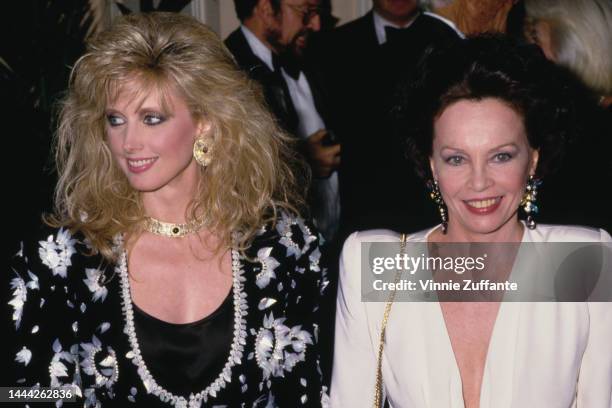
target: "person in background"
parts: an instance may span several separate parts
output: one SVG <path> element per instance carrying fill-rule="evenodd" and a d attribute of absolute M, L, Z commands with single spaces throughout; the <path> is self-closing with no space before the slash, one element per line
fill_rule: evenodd
<path fill-rule="evenodd" d="M 328 278 L 330 283 L 329 294 L 322 305 L 324 320 L 321 324 L 322 367 L 326 378 L 331 375 L 331 355 L 333 347 L 333 316 L 334 294 L 337 278 L 337 264 L 341 243 L 337 236 L 341 213 L 338 170 L 341 159 L 341 145 L 331 129 L 335 126 L 335 110 L 317 73 L 305 58 L 306 47 L 309 43 L 312 35 L 321 29 L 321 12 L 319 0 L 235 0 L 234 4 L 241 26 L 228 36 L 225 43 L 236 59 L 238 65 L 263 87 L 267 103 L 279 122 L 297 141 L 297 149 L 309 161 L 314 177 L 309 194 L 309 206 L 316 225 L 325 239 L 323 254 L 324 263 L 330 265 Z"/>
<path fill-rule="evenodd" d="M 2 279 L 2 296 L 8 306 L 5 315 L 6 351 L 11 361 L 3 370 L 3 386 L 70 388 L 80 405 L 87 407 L 139 406 L 144 407 L 256 406 L 279 407 L 320 406 L 328 399 L 320 374 L 318 345 L 319 305 L 326 286 L 318 233 L 311 223 L 298 215 L 305 204 L 294 171 L 302 166 L 264 103 L 262 92 L 236 65 L 229 51 L 210 29 L 190 17 L 174 13 L 129 14 L 89 41 L 86 52 L 73 67 L 67 95 L 62 103 L 55 149 L 59 181 L 55 194 L 55 212 L 47 218 L 39 236 L 21 243 Z"/>
<path fill-rule="evenodd" d="M 612 197 L 604 192 L 607 180 L 612 180 L 612 157 L 608 153 L 612 148 L 612 41 L 612 2 L 605 0 L 526 0 L 524 4 L 525 16 L 523 34 L 526 40 L 538 46 L 547 58 L 568 70 L 568 76 L 575 76 L 578 82 L 575 86 L 577 98 L 581 98 L 581 110 L 575 121 L 581 125 L 581 130 L 571 142 L 560 171 L 547 181 L 547 186 L 542 195 L 542 206 L 547 209 L 543 217 L 544 221 L 553 223 L 564 222 L 612 229 Z M 586 195 L 580 194 L 567 195 L 569 187 L 594 193 Z"/>
<path fill-rule="evenodd" d="M 342 143 L 343 157 L 340 167 L 340 189 L 343 206 L 340 238 L 344 239 L 353 231 L 372 228 L 389 228 L 399 230 L 422 228 L 435 221 L 435 209 L 423 197 L 423 188 L 404 155 L 400 141 L 393 138 L 388 118 L 397 86 L 403 77 L 413 70 L 427 46 L 459 40 L 459 35 L 455 29 L 440 19 L 421 12 L 416 0 L 375 0 L 371 11 L 361 17 L 317 38 L 312 45 L 312 57 L 321 72 L 337 115 L 337 133 Z"/>
<path fill-rule="evenodd" d="M 473 35 L 488 32 L 506 32 L 506 23 L 508 14 L 516 0 L 488 0 L 484 1 L 480 0 L 419 0 L 420 6 L 433 14 L 452 22 L 457 29 L 465 35 Z"/>
<path fill-rule="evenodd" d="M 548 59 L 571 70 L 597 95 L 602 106 L 609 107 L 612 103 L 612 2 L 604 0 L 525 0 L 524 4 L 526 15 L 525 34 L 527 39 L 540 47 Z"/>
<path fill-rule="evenodd" d="M 225 43 L 236 59 L 238 65 L 263 87 L 268 105 L 282 126 L 299 141 L 299 148 L 311 165 L 314 175 L 310 203 L 315 222 L 327 241 L 332 241 L 337 233 L 340 215 L 340 201 L 337 169 L 340 163 L 340 145 L 335 139 L 330 127 L 333 121 L 331 108 L 314 72 L 305 63 L 303 55 L 311 35 L 320 30 L 321 21 L 319 0 L 235 0 L 235 10 L 242 25 L 229 35 Z"/>
<path fill-rule="evenodd" d="M 429 300 L 394 302 L 394 291 L 384 293 L 387 303 L 362 301 L 369 289 L 362 284 L 368 266 L 363 264 L 362 243 L 399 243 L 401 235 L 388 229 L 356 232 L 348 238 L 342 251 L 336 325 L 336 343 L 330 402 L 337 407 L 380 406 L 384 396 L 393 408 L 484 407 L 609 407 L 612 385 L 612 302 L 556 302 L 444 301 L 445 291 L 430 291 Z M 405 252 L 417 257 L 461 243 L 470 244 L 471 251 L 486 244 L 501 255 L 484 261 L 490 270 L 524 269 L 524 259 L 503 245 L 530 243 L 579 242 L 595 243 L 605 250 L 599 260 L 609 279 L 612 259 L 612 238 L 606 230 L 564 225 L 542 225 L 534 211 L 539 204 L 540 180 L 553 172 L 568 133 L 573 131 L 575 100 L 566 92 L 560 70 L 530 46 L 519 46 L 500 36 L 474 37 L 448 48 L 430 51 L 395 112 L 420 176 L 427 180 L 440 214 L 441 223 L 422 231 L 407 234 Z M 439 269 L 426 270 L 426 276 L 443 282 L 455 273 Z M 480 273 L 459 275 L 463 279 L 482 280 Z M 542 272 L 528 267 L 523 272 L 528 275 Z M 413 270 L 395 278 L 409 280 Z M 561 258 L 547 258 L 546 263 L 563 262 Z M 528 215 L 524 221 L 518 218 L 521 211 Z M 611 287 L 601 289 L 609 297 Z"/>

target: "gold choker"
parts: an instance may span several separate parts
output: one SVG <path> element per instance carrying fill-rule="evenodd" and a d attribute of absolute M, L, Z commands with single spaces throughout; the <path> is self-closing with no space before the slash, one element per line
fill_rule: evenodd
<path fill-rule="evenodd" d="M 169 223 L 160 221 L 151 217 L 147 217 L 144 224 L 144 228 L 145 230 L 154 234 L 167 237 L 178 238 L 191 234 L 196 233 L 204 226 L 204 221 L 185 223 Z"/>

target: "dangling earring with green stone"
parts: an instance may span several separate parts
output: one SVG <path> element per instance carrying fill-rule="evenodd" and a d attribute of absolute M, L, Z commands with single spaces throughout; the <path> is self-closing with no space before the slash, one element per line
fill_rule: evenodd
<path fill-rule="evenodd" d="M 526 221 L 527 227 L 530 229 L 535 229 L 537 225 L 533 216 L 539 212 L 539 208 L 536 202 L 537 200 L 537 191 L 538 187 L 542 184 L 542 180 L 538 179 L 531 175 L 527 183 L 526 190 L 520 205 L 527 216 Z"/>

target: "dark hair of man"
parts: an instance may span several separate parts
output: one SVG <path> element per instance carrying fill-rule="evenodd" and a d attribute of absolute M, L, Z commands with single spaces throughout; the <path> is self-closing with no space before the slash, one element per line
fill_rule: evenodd
<path fill-rule="evenodd" d="M 569 72 L 549 62 L 536 47 L 516 43 L 504 36 L 488 34 L 467 39 L 441 49 L 429 49 L 419 64 L 416 76 L 405 82 L 400 92 L 398 102 L 392 112 L 398 134 L 407 142 L 408 154 L 416 166 L 417 173 L 425 180 L 432 178 L 429 163 L 432 152 L 434 122 L 449 105 L 461 100 L 478 101 L 487 98 L 499 99 L 515 110 L 523 118 L 528 140 L 531 147 L 539 150 L 539 161 L 536 173 L 540 178 L 558 166 L 566 143 L 580 132 L 577 105 L 585 97 L 584 90 Z"/>
<path fill-rule="evenodd" d="M 253 10 L 259 1 L 260 0 L 234 0 L 235 9 L 236 13 L 238 19 L 242 22 L 246 19 L 252 16 Z M 280 10 L 280 6 L 281 0 L 268 0 L 270 3 L 275 13 L 276 13 Z"/>

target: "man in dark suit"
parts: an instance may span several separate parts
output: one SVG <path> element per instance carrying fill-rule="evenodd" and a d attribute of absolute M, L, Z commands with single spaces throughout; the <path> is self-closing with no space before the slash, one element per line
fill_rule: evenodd
<path fill-rule="evenodd" d="M 341 237 L 354 231 L 375 228 L 388 228 L 405 232 L 412 232 L 439 222 L 435 206 L 430 202 L 422 182 L 417 178 L 410 162 L 406 158 L 402 139 L 395 136 L 390 115 L 398 85 L 402 79 L 415 69 L 419 59 L 430 45 L 447 43 L 457 40 L 460 35 L 451 22 L 419 10 L 415 0 L 373 0 L 373 9 L 364 16 L 315 39 L 310 56 L 321 68 L 337 114 L 338 134 L 343 146 L 343 158 L 340 170 L 341 199 L 343 206 L 341 225 Z"/>
<path fill-rule="evenodd" d="M 249 76 L 262 84 L 267 103 L 283 127 L 300 141 L 301 150 L 310 163 L 315 177 L 312 188 L 312 211 L 317 225 L 327 240 L 333 239 L 338 228 L 340 208 L 337 171 L 340 161 L 340 145 L 333 140 L 330 128 L 332 120 L 324 95 L 315 75 L 304 62 L 303 53 L 311 34 L 320 30 L 320 19 L 319 0 L 235 0 L 235 7 L 241 26 L 229 35 L 225 42 L 239 65 Z"/>
<path fill-rule="evenodd" d="M 301 149 L 311 165 L 314 176 L 310 201 L 315 223 L 328 242 L 321 261 L 330 268 L 328 275 L 330 283 L 327 295 L 322 301 L 320 312 L 322 317 L 319 338 L 322 356 L 321 364 L 324 375 L 329 378 L 331 371 L 331 352 L 333 345 L 333 333 L 337 255 L 340 247 L 336 237 L 339 224 L 340 210 L 337 169 L 340 163 L 340 146 L 331 135 L 332 117 L 326 97 L 315 73 L 304 61 L 303 52 L 312 33 L 320 30 L 319 0 L 235 0 L 235 7 L 241 26 L 229 35 L 225 42 L 241 68 L 247 72 L 251 78 L 261 83 L 269 106 L 283 127 L 300 141 Z"/>

